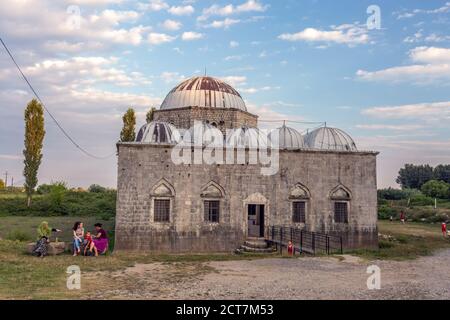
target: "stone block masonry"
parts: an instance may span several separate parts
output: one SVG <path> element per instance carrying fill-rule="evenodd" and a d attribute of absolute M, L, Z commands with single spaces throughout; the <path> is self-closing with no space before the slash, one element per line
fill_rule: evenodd
<path fill-rule="evenodd" d="M 310 150 L 280 151 L 279 170 L 275 175 L 265 176 L 260 174 L 261 165 L 242 164 L 205 165 L 174 165 L 171 160 L 171 151 L 174 146 L 136 143 L 118 143 L 118 183 L 115 249 L 148 252 L 218 252 L 231 251 L 243 244 L 248 234 L 248 204 L 264 205 L 264 223 L 266 234 L 272 225 L 301 226 L 313 231 L 320 231 L 343 236 L 347 248 L 374 248 L 378 245 L 377 228 L 376 152 L 344 152 L 321 150 Z M 164 223 L 155 221 L 155 203 L 157 199 L 170 200 L 170 219 Z M 205 201 L 219 201 L 219 222 L 210 222 L 205 220 Z M 293 223 L 293 202 L 300 200 L 306 202 L 305 223 Z M 342 201 L 348 204 L 348 222 L 335 222 L 335 201 Z"/>

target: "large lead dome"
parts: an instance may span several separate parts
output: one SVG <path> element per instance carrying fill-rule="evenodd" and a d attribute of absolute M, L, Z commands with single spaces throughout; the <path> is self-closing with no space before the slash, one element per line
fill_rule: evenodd
<path fill-rule="evenodd" d="M 218 79 L 204 76 L 206 77 L 194 77 L 183 82 L 171 90 L 164 100 L 161 106 L 160 110 L 177 109 L 187 107 L 223 108 L 247 111 L 244 101 L 238 92 L 228 84 Z"/>

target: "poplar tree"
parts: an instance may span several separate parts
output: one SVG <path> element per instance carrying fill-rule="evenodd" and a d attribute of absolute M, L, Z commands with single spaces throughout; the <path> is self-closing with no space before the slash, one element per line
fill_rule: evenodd
<path fill-rule="evenodd" d="M 155 107 L 151 107 L 149 111 L 147 112 L 146 117 L 146 122 L 149 123 L 153 121 L 154 119 L 154 113 L 156 110 L 156 108 Z"/>
<path fill-rule="evenodd" d="M 124 115 L 122 119 L 123 119 L 123 126 L 122 130 L 120 134 L 120 141 L 125 142 L 131 142 L 135 141 L 136 136 L 135 132 L 136 118 L 134 109 L 130 108 L 129 108 Z"/>
<path fill-rule="evenodd" d="M 42 154 L 43 142 L 45 134 L 44 123 L 44 111 L 42 106 L 35 98 L 28 103 L 24 114 L 25 126 L 25 141 L 24 139 L 25 149 L 23 150 L 24 160 L 24 169 L 23 174 L 25 178 L 25 182 L 24 185 L 27 196 L 27 206 L 30 207 L 33 192 L 38 182 L 38 170 L 42 160 L 43 155 Z"/>

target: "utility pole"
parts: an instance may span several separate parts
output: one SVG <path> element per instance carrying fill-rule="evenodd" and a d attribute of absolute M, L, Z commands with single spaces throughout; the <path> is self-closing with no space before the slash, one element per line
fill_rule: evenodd
<path fill-rule="evenodd" d="M 8 177 L 8 171 L 6 171 L 5 174 L 5 189 L 7 187 Z"/>
<path fill-rule="evenodd" d="M 14 185 L 14 177 L 11 177 L 11 186 L 13 189 Z"/>

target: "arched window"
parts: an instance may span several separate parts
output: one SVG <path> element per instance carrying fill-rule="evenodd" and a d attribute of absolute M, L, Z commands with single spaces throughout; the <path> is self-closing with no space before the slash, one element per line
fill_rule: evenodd
<path fill-rule="evenodd" d="M 343 223 L 347 224 L 349 220 L 350 205 L 351 197 L 351 193 L 349 189 L 342 185 L 339 185 L 330 191 L 330 198 L 332 202 L 334 213 L 334 223 Z"/>
<path fill-rule="evenodd" d="M 201 197 L 203 201 L 204 215 L 204 221 L 211 223 L 220 223 L 220 216 L 222 204 L 222 199 L 225 194 L 224 189 L 218 184 L 213 181 L 211 181 L 202 188 Z"/>
<path fill-rule="evenodd" d="M 173 205 L 173 200 L 175 193 L 173 186 L 165 179 L 161 179 L 152 189 L 151 193 L 152 203 L 152 210 L 151 210 L 154 222 L 163 223 L 171 223 L 171 216 Z"/>
<path fill-rule="evenodd" d="M 309 206 L 310 193 L 307 187 L 301 184 L 302 183 L 297 183 L 291 190 L 289 196 L 290 201 L 291 199 L 292 221 L 294 223 L 302 223 L 306 224 L 307 215 L 307 211 Z"/>

